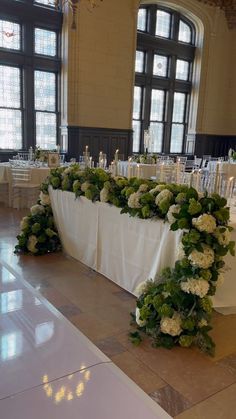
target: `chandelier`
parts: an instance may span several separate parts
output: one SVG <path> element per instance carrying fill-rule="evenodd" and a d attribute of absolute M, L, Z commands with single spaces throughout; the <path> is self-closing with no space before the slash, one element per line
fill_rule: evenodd
<path fill-rule="evenodd" d="M 78 6 L 81 0 L 48 0 L 48 4 L 51 5 L 55 6 L 59 10 L 64 8 L 67 4 L 68 5 L 72 13 L 72 20 L 71 29 L 76 29 L 76 16 L 78 8 Z M 86 0 L 88 7 L 89 10 L 91 10 L 98 6 L 97 1 L 101 2 L 104 0 Z"/>

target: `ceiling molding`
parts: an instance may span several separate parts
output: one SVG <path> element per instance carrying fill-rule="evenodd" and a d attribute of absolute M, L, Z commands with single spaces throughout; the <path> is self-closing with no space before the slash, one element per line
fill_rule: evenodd
<path fill-rule="evenodd" d="M 223 10 L 224 10 L 228 25 L 229 29 L 231 29 L 236 28 L 236 0 L 197 0 L 200 2 L 213 6 L 218 7 Z"/>

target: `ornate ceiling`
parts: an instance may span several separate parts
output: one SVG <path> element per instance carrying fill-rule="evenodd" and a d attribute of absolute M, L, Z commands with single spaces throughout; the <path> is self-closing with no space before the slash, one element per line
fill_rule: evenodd
<path fill-rule="evenodd" d="M 212 6 L 216 6 L 219 7 L 224 10 L 228 24 L 228 25 L 230 29 L 236 28 L 236 0 L 197 0 L 203 3 L 208 4 Z"/>

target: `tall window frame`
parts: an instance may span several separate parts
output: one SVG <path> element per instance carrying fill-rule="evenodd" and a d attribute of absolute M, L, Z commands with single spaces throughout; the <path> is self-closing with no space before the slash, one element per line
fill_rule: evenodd
<path fill-rule="evenodd" d="M 192 74 L 195 51 L 195 43 L 196 33 L 194 25 L 191 21 L 177 11 L 170 8 L 154 5 L 141 5 L 138 12 L 137 43 L 137 51 L 139 51 L 139 64 L 136 59 L 135 86 L 142 88 L 142 103 L 139 105 L 142 112 L 139 119 L 139 134 L 135 128 L 138 124 L 133 117 L 134 141 L 133 152 L 141 153 L 144 152 L 144 131 L 150 128 L 151 136 L 155 137 L 153 130 L 153 122 L 151 117 L 152 111 L 152 92 L 156 90 L 163 91 L 164 93 L 162 120 L 155 120 L 157 131 L 162 137 L 162 143 L 160 148 L 160 140 L 156 142 L 151 151 L 168 154 L 181 154 L 186 152 L 186 139 L 188 126 L 189 108 L 192 85 Z M 157 13 L 169 15 L 170 21 L 169 28 L 162 26 L 157 32 Z M 163 74 L 158 73 L 154 74 L 154 61 L 158 55 L 162 59 L 162 63 L 166 67 Z M 175 135 L 182 135 L 182 146 L 177 142 L 173 146 Z M 178 115 L 176 111 L 178 100 L 181 104 L 182 110 L 182 114 Z M 144 64 L 142 68 L 140 63 L 141 51 L 143 52 Z M 186 24 L 187 31 L 186 36 L 181 31 Z M 174 112 L 176 121 L 171 119 Z M 139 71 L 141 67 L 143 71 Z"/>
<path fill-rule="evenodd" d="M 0 20 L 12 22 L 20 25 L 20 49 L 13 49 L 4 47 L 0 47 L 0 65 L 18 68 L 20 72 L 21 106 L 20 107 L 22 118 L 22 143 L 20 148 L 9 148 L 7 143 L 0 151 L 0 154 L 17 150 L 27 150 L 30 146 L 35 147 L 37 142 L 36 135 L 36 116 L 40 109 L 36 109 L 35 102 L 35 95 L 34 76 L 36 71 L 51 73 L 55 74 L 55 109 L 50 113 L 55 115 L 56 123 L 54 132 L 55 134 L 55 145 L 59 143 L 60 107 L 60 73 L 61 67 L 60 44 L 60 37 L 62 25 L 62 13 L 54 7 L 46 4 L 43 2 L 31 0 L 1 0 Z M 46 53 L 35 53 L 35 29 L 42 29 L 48 31 L 48 34 L 55 33 L 56 45 L 56 52 L 53 57 Z M 45 114 L 51 112 L 45 109 Z"/>

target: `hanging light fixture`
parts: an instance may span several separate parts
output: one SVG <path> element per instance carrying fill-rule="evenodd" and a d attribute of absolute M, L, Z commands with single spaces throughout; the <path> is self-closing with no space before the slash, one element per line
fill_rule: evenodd
<path fill-rule="evenodd" d="M 65 6 L 68 5 L 72 13 L 72 20 L 71 29 L 76 29 L 76 16 L 78 8 L 79 2 L 82 0 L 48 0 L 48 4 L 54 5 L 57 9 L 61 9 Z M 86 0 L 90 9 L 93 9 L 98 6 L 98 2 L 102 2 L 104 0 Z"/>

